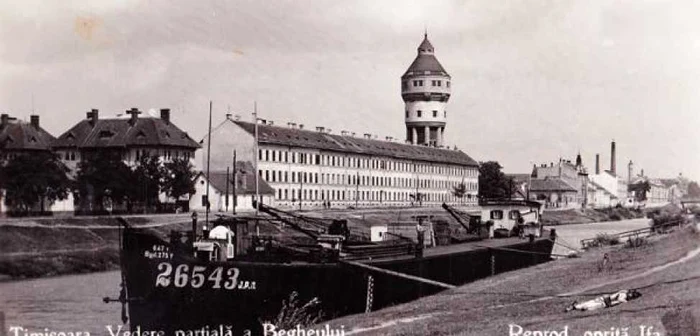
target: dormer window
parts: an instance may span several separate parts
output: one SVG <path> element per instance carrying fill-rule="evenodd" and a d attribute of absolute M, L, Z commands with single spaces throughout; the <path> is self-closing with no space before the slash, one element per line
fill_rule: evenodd
<path fill-rule="evenodd" d="M 99 136 L 100 139 L 112 138 L 111 137 L 115 135 L 114 134 L 112 131 L 108 130 L 103 130 L 101 131 L 100 131 L 98 136 Z"/>
<path fill-rule="evenodd" d="M 32 136 L 29 140 L 30 143 L 36 143 L 37 141 L 36 137 Z"/>
<path fill-rule="evenodd" d="M 140 129 L 136 136 L 138 138 L 145 138 L 146 136 L 146 134 L 141 130 Z"/>
<path fill-rule="evenodd" d="M 419 119 L 422 115 L 422 111 L 420 110 L 415 111 L 417 112 L 417 116 Z"/>

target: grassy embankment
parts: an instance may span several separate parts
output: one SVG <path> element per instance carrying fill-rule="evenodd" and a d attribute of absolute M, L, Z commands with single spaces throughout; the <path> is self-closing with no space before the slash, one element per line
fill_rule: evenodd
<path fill-rule="evenodd" d="M 350 316 L 329 322 L 332 327 L 344 326 L 347 334 L 382 335 L 509 335 L 510 325 L 518 325 L 527 330 L 562 330 L 568 326 L 569 335 L 582 335 L 587 331 L 613 331 L 627 326 L 629 335 L 639 335 L 639 326 L 650 326 L 664 335 L 697 335 L 700 330 L 700 292 L 696 289 L 700 283 L 700 256 L 695 256 L 681 262 L 673 263 L 689 255 L 690 251 L 700 252 L 700 236 L 694 225 L 667 235 L 651 237 L 641 246 L 633 248 L 622 245 L 593 249 L 583 254 L 581 258 L 563 259 L 521 270 L 498 275 L 412 302 L 367 314 Z M 615 307 L 588 312 L 565 312 L 565 307 L 575 300 L 584 301 L 603 293 L 609 293 L 624 289 L 641 287 L 643 297 Z M 609 255 L 612 268 L 599 270 L 604 253 Z"/>

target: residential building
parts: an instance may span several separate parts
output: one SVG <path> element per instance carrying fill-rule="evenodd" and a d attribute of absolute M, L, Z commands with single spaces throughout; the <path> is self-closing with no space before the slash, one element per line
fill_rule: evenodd
<path fill-rule="evenodd" d="M 31 115 L 29 123 L 17 119 L 7 114 L 0 114 L 0 166 L 15 156 L 42 152 L 50 152 L 55 137 L 49 133 L 40 126 L 40 119 L 39 115 Z M 0 190 L 0 214 L 8 211 L 7 207 L 4 201 L 5 190 Z"/>
<path fill-rule="evenodd" d="M 57 138 L 53 144 L 53 149 L 65 164 L 70 168 L 73 175 L 77 173 L 78 163 L 89 155 L 100 152 L 111 151 L 118 153 L 127 165 L 135 165 L 143 156 L 157 156 L 163 161 L 167 161 L 177 158 L 184 158 L 189 160 L 194 164 L 195 151 L 200 147 L 188 134 L 171 122 L 169 109 L 161 109 L 159 116 L 138 117 L 142 112 L 135 108 L 126 111 L 125 115 L 109 118 L 100 118 L 97 108 L 87 112 L 86 117 Z M 160 195 L 161 201 L 167 201 L 166 195 Z"/>

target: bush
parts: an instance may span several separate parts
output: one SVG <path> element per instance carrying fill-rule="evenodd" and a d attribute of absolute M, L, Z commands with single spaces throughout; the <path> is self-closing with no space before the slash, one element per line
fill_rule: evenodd
<path fill-rule="evenodd" d="M 616 245 L 620 243 L 619 237 L 605 233 L 600 233 L 598 234 L 597 234 L 593 241 L 590 242 L 589 246 L 594 247 L 613 245 Z"/>
<path fill-rule="evenodd" d="M 318 298 L 314 298 L 302 305 L 298 298 L 298 294 L 295 290 L 289 296 L 288 300 L 283 300 L 281 310 L 272 321 L 262 321 L 263 323 L 269 323 L 274 325 L 280 329 L 293 329 L 299 326 L 303 327 L 313 325 L 318 323 L 322 320 L 323 315 L 320 309 L 320 301 Z"/>

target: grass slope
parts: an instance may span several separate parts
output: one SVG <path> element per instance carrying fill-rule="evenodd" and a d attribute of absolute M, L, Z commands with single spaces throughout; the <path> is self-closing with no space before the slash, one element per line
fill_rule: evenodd
<path fill-rule="evenodd" d="M 681 231 L 659 238 L 651 238 L 647 244 L 637 248 L 611 247 L 591 250 L 578 259 L 564 259 L 522 270 L 499 275 L 412 302 L 367 314 L 350 316 L 329 322 L 332 327 L 344 326 L 345 330 L 364 335 L 509 335 L 509 325 L 516 324 L 528 330 L 561 330 L 568 326 L 570 335 L 582 335 L 587 331 L 610 331 L 615 328 L 629 327 L 629 335 L 638 335 L 640 325 L 650 326 L 666 335 L 696 335 L 700 313 L 700 291 L 695 290 L 700 283 L 700 256 L 649 274 L 643 272 L 683 258 L 690 251 L 700 247 L 700 236 L 695 229 L 686 228 Z M 641 290 L 643 296 L 639 299 L 612 308 L 589 312 L 564 312 L 565 307 L 574 300 L 586 300 L 592 298 L 591 294 L 612 292 L 616 290 L 649 286 Z M 604 253 L 608 253 L 612 261 L 612 269 L 599 271 L 598 267 Z M 691 280 L 672 283 L 663 283 L 687 278 Z M 571 294 L 566 297 L 553 297 L 563 293 Z"/>

